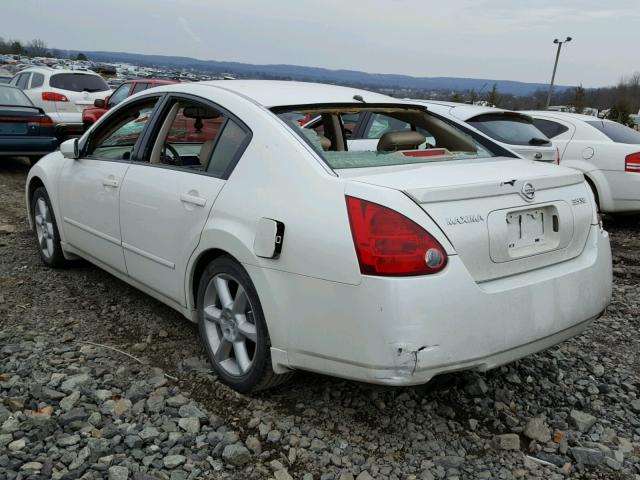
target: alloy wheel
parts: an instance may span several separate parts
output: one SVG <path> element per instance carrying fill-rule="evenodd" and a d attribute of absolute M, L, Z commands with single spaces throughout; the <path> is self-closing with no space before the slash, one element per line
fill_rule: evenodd
<path fill-rule="evenodd" d="M 38 243 L 45 258 L 51 259 L 54 253 L 54 229 L 50 209 L 43 197 L 39 197 L 36 202 L 36 210 L 34 218 Z"/>
<path fill-rule="evenodd" d="M 255 359 L 257 336 L 253 307 L 245 289 L 239 281 L 228 273 L 219 273 L 212 278 L 207 285 L 204 295 L 203 307 L 205 333 L 213 354 L 214 362 L 227 373 L 232 376 L 244 376 L 251 368 Z"/>

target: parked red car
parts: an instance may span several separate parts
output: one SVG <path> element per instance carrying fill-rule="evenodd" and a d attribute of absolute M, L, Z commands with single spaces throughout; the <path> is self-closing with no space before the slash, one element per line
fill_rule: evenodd
<path fill-rule="evenodd" d="M 147 79 L 127 80 L 115 89 L 111 95 L 103 99 L 94 100 L 94 107 L 85 108 L 82 115 L 83 126 L 85 131 L 112 107 L 116 105 L 132 95 L 142 91 L 157 86 L 178 83 L 180 83 L 174 80 Z"/>

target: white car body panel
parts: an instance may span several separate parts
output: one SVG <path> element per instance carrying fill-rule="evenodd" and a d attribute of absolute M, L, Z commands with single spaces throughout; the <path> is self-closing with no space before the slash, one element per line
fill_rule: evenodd
<path fill-rule="evenodd" d="M 59 230 L 65 231 L 64 241 L 85 253 L 121 272 L 127 273 L 121 244 L 122 240 L 119 215 L 119 202 L 120 192 L 119 188 L 130 165 L 126 162 L 107 162 L 99 160 L 85 159 L 72 160 L 65 158 L 57 190 L 57 195 L 61 214 L 57 215 Z"/>
<path fill-rule="evenodd" d="M 576 169 L 584 173 L 594 185 L 597 191 L 601 210 L 606 213 L 631 213 L 640 212 L 640 173 L 630 172 L 625 172 L 625 157 L 630 154 L 640 152 L 640 145 L 617 143 L 612 140 L 593 126 L 587 125 L 586 121 L 604 121 L 595 117 L 561 112 L 537 111 L 525 112 L 534 118 L 556 122 L 564 126 L 569 130 L 553 138 L 553 142 L 559 147 L 561 154 L 561 165 Z"/>
<path fill-rule="evenodd" d="M 580 332 L 606 308 L 611 294 L 611 261 L 608 236 L 597 224 L 593 200 L 579 174 L 558 167 L 512 159 L 486 159 L 475 164 L 458 161 L 333 172 L 307 143 L 266 108 L 270 106 L 326 103 L 354 103 L 353 95 L 362 95 L 369 103 L 406 103 L 385 96 L 353 89 L 294 82 L 230 81 L 162 86 L 130 98 L 102 117 L 80 140 L 81 145 L 100 126 L 131 101 L 163 92 L 181 92 L 211 100 L 236 115 L 251 128 L 252 140 L 228 180 L 154 165 L 120 161 L 92 167 L 87 160 L 65 160 L 59 151 L 48 155 L 31 169 L 27 182 L 27 195 L 40 181 L 49 191 L 57 220 L 66 217 L 120 241 L 120 245 L 68 222 L 58 221 L 63 248 L 68 255 L 80 255 L 195 320 L 195 272 L 200 260 L 219 250 L 227 253 L 243 264 L 258 292 L 269 330 L 273 365 L 277 372 L 300 368 L 357 380 L 390 385 L 422 384 L 438 373 L 466 368 L 485 370 L 548 347 Z M 520 259 L 514 267 L 493 266 L 486 245 L 477 246 L 477 260 L 464 241 L 466 227 L 487 229 L 486 223 L 446 227 L 444 217 L 465 214 L 465 208 L 482 204 L 484 214 L 495 210 L 535 206 L 538 202 L 526 203 L 519 194 L 524 179 L 540 184 L 537 201 L 547 203 L 585 197 L 585 202 L 569 208 L 575 224 L 571 254 L 548 259 L 547 265 L 535 258 Z M 346 210 L 345 194 L 389 207 L 423 227 L 440 243 L 450 258 L 447 267 L 437 274 L 413 277 L 381 277 L 361 275 Z M 278 259 L 259 258 L 254 251 L 257 224 L 262 218 L 276 219 L 287 225 L 282 252 Z M 102 179 L 120 178 L 118 208 L 114 214 L 113 197 Z M 204 207 L 185 205 L 180 196 L 193 191 L 204 199 Z M 114 229 L 116 217 L 123 230 Z M 500 185 L 513 179 L 513 185 Z"/>

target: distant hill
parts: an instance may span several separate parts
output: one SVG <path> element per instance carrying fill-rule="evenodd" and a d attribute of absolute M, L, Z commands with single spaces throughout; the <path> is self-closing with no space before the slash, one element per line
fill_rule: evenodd
<path fill-rule="evenodd" d="M 499 91 L 519 96 L 528 95 L 538 90 L 547 90 L 548 84 L 502 80 L 447 77 L 415 77 L 406 75 L 386 74 L 377 74 L 351 70 L 334 70 L 323 68 L 281 64 L 261 65 L 210 60 L 199 60 L 193 58 L 174 56 L 148 55 L 122 52 L 84 51 L 88 58 L 94 61 L 111 62 L 125 62 L 139 65 L 173 67 L 180 69 L 194 69 L 215 73 L 233 73 L 243 76 L 261 78 L 285 78 L 297 80 L 368 86 L 378 88 L 401 88 L 435 90 L 465 91 L 473 89 L 477 91 L 483 88 L 487 92 L 495 82 Z M 567 90 L 568 86 L 555 86 L 556 92 Z"/>

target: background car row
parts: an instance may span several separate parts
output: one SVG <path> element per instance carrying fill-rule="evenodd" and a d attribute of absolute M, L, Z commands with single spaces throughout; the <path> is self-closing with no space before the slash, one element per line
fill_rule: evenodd
<path fill-rule="evenodd" d="M 560 164 L 577 169 L 584 173 L 602 212 L 609 213 L 640 213 L 640 133 L 618 123 L 590 116 L 559 112 L 542 111 L 516 112 L 490 107 L 449 102 L 415 100 L 438 115 L 491 139 L 499 145 L 525 159 Z M 101 76 L 91 71 L 65 70 L 42 67 L 32 67 L 21 71 L 12 78 L 9 84 L 22 90 L 34 105 L 50 120 L 25 130 L 19 124 L 24 120 L 6 112 L 0 119 L 4 126 L 0 131 L 0 154 L 7 155 L 23 151 L 32 161 L 56 148 L 40 138 L 49 134 L 52 126 L 58 141 L 84 132 L 107 111 L 128 97 L 149 88 L 177 82 L 172 80 L 146 79 L 126 81 L 113 91 Z M 396 120 L 370 114 L 344 118 L 350 149 L 370 148 L 386 131 L 413 128 L 409 125 L 400 126 Z M 4 103 L 17 96 L 7 94 L 2 104 L 14 107 L 24 106 L 24 99 L 16 100 L 16 104 Z M 14 136 L 19 134 L 21 147 L 16 147 Z M 317 119 L 312 119 L 308 126 L 312 128 Z"/>

